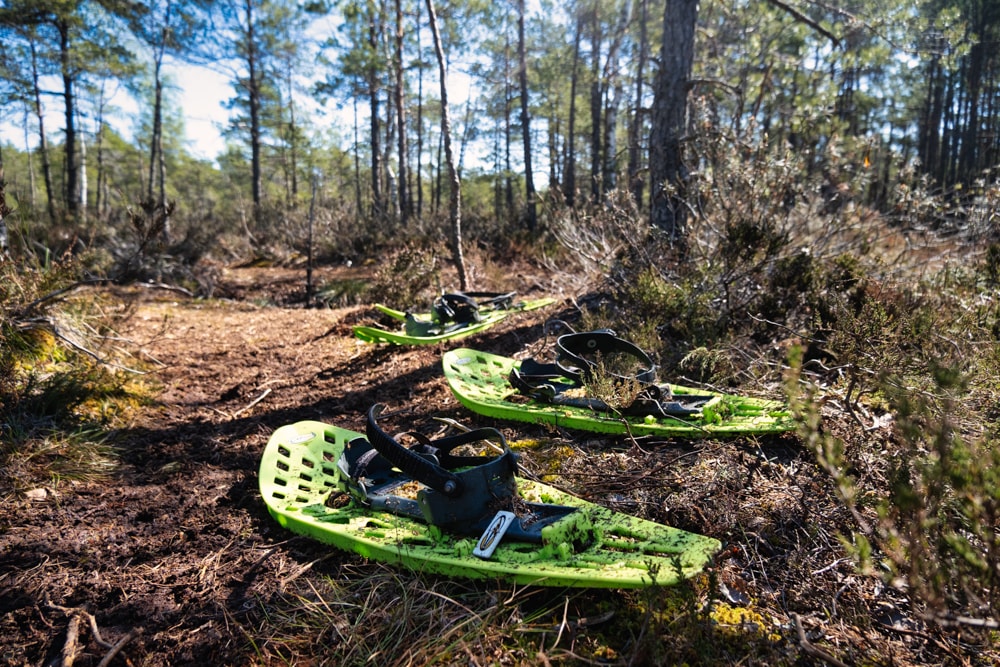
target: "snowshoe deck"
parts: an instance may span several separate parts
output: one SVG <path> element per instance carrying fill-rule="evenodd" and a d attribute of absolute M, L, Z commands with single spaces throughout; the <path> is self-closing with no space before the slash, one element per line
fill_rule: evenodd
<path fill-rule="evenodd" d="M 523 542 L 504 537 L 488 559 L 474 554 L 489 540 L 488 530 L 480 538 L 456 535 L 416 519 L 363 506 L 349 493 L 340 462 L 345 448 L 361 434 L 315 421 L 303 421 L 276 429 L 263 453 L 259 477 L 260 491 L 271 515 L 286 529 L 373 559 L 428 573 L 483 579 L 499 579 L 518 583 L 567 587 L 632 588 L 672 584 L 699 573 L 721 547 L 716 539 L 623 514 L 583 500 L 544 484 L 517 477 L 517 494 L 529 504 L 562 505 L 576 509 L 541 529 L 542 543 Z M 517 517 L 526 525 L 531 517 Z"/>
<path fill-rule="evenodd" d="M 511 308 L 485 311 L 481 317 L 481 321 L 458 327 L 439 333 L 424 335 L 415 335 L 407 332 L 405 326 L 395 331 L 373 326 L 359 325 L 352 327 L 355 337 L 368 343 L 388 343 L 400 345 L 412 345 L 433 344 L 451 340 L 458 340 L 478 333 L 490 328 L 510 315 L 519 312 L 533 310 L 556 303 L 554 298 L 542 298 L 520 302 Z M 375 304 L 374 308 L 394 319 L 406 323 L 407 313 L 381 304 Z M 409 315 L 420 323 L 430 323 L 433 317 L 429 312 Z"/>
<path fill-rule="evenodd" d="M 621 416 L 580 406 L 551 404 L 521 395 L 509 382 L 511 369 L 520 366 L 520 362 L 510 358 L 466 348 L 457 348 L 444 353 L 442 363 L 445 377 L 457 399 L 467 408 L 477 413 L 491 417 L 540 424 L 551 424 L 567 428 L 610 434 L 620 434 L 699 437 L 712 437 L 784 432 L 793 429 L 795 425 L 785 405 L 780 402 L 705 391 L 673 384 L 668 385 L 674 397 L 680 401 L 686 396 L 698 397 L 701 402 L 696 413 L 682 416 L 642 417 Z M 704 402 L 706 395 L 712 396 Z"/>

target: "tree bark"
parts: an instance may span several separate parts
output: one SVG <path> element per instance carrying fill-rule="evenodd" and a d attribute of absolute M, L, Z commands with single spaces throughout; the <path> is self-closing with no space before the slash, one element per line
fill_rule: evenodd
<path fill-rule="evenodd" d="M 371 175 L 372 195 L 372 213 L 374 218 L 380 218 L 384 213 L 384 205 L 382 189 L 382 160 L 379 94 L 380 88 L 377 68 L 373 63 L 368 72 L 368 79 L 370 106 Z M 379 40 L 378 23 L 374 8 L 369 23 L 369 45 L 372 50 L 373 54 L 378 52 Z"/>
<path fill-rule="evenodd" d="M 412 207 L 408 190 L 409 184 L 408 153 L 406 122 L 406 112 L 404 102 L 404 85 L 403 44 L 404 38 L 403 23 L 402 0 L 395 0 L 396 25 L 395 38 L 395 89 L 398 138 L 397 142 L 398 154 L 398 192 L 400 219 L 401 224 L 407 225 L 412 212 Z"/>
<path fill-rule="evenodd" d="M 607 102 L 604 121 L 603 158 L 601 182 L 603 195 L 617 187 L 618 163 L 617 120 L 623 94 L 623 85 L 619 72 L 619 57 L 621 45 L 632 19 L 632 0 L 626 0 L 623 6 L 619 21 L 614 31 L 608 51 L 607 63 L 604 69 L 605 73 L 606 89 L 610 87 L 611 93 Z"/>
<path fill-rule="evenodd" d="M 512 130 L 511 115 L 512 97 L 512 89 L 510 73 L 510 51 L 509 34 L 505 31 L 504 91 L 504 180 L 506 211 L 505 219 L 509 219 L 514 208 L 513 173 L 511 158 Z"/>
<path fill-rule="evenodd" d="M 422 164 L 424 134 L 423 129 L 423 73 L 424 69 L 420 36 L 420 30 L 416 29 L 417 49 L 418 88 L 416 114 L 416 159 L 414 180 L 415 184 L 414 190 L 416 194 L 415 213 L 418 222 L 422 219 L 423 209 Z M 416 23 L 418 27 L 421 21 L 420 12 L 420 3 L 418 2 L 415 7 L 416 15 Z"/>
<path fill-rule="evenodd" d="M 65 115 L 65 144 L 64 148 L 65 158 L 65 181 L 64 200 L 67 214 L 71 219 L 75 219 L 78 211 L 78 177 L 76 155 L 76 132 L 75 121 L 76 113 L 75 106 L 74 79 L 71 66 L 69 26 L 67 21 L 60 19 L 55 23 L 60 36 L 60 49 L 61 71 L 63 83 L 63 95 Z"/>
<path fill-rule="evenodd" d="M 360 144 L 358 126 L 358 113 L 357 96 L 352 96 L 353 109 L 354 157 L 355 179 L 354 177 L 356 215 L 360 217 L 363 211 L 363 204 L 361 188 L 360 149 Z"/>
<path fill-rule="evenodd" d="M 244 6 L 245 10 L 246 23 L 248 82 L 247 80 L 250 121 L 251 161 L 253 213 L 254 222 L 257 229 L 261 228 L 262 200 L 262 135 L 260 114 L 261 110 L 261 87 L 256 38 L 255 23 L 256 19 L 253 13 L 253 0 L 245 0 Z"/>
<path fill-rule="evenodd" d="M 288 101 L 289 107 L 289 117 L 288 146 L 290 166 L 290 202 L 289 206 L 293 207 L 297 198 L 298 192 L 298 182 L 297 178 L 299 135 L 298 131 L 296 111 L 292 77 L 291 64 L 287 72 Z"/>
<path fill-rule="evenodd" d="M 640 0 L 640 20 L 639 24 L 640 32 L 636 68 L 634 108 L 629 125 L 628 140 L 628 187 L 634 202 L 641 207 L 644 194 L 644 180 L 641 175 L 640 155 L 640 136 L 643 123 L 643 93 L 645 64 L 648 54 L 648 33 L 647 29 L 648 11 L 648 0 Z"/>
<path fill-rule="evenodd" d="M 434 46 L 439 68 L 441 107 L 441 128 L 450 186 L 450 197 L 449 214 L 452 230 L 452 245 L 453 261 L 459 277 L 461 291 L 469 290 L 469 282 L 464 260 L 462 245 L 461 212 L 461 185 L 454 158 L 451 139 L 451 126 L 447 88 L 447 69 L 439 30 L 433 0 L 426 0 L 430 28 L 433 36 Z"/>
<path fill-rule="evenodd" d="M 600 200 L 603 189 L 603 185 L 601 181 L 601 170 L 603 165 L 602 152 L 602 110 L 603 90 L 600 64 L 602 43 L 602 28 L 600 22 L 600 2 L 595 2 L 592 7 L 591 60 L 591 82 L 590 99 L 591 121 L 591 198 L 595 202 Z"/>
<path fill-rule="evenodd" d="M 96 133 L 95 137 L 96 147 L 96 161 L 97 181 L 95 189 L 95 202 L 94 209 L 97 216 L 99 217 L 103 214 L 105 206 L 104 193 L 103 189 L 106 179 L 104 156 L 103 136 L 104 120 L 105 91 L 103 82 L 102 82 L 96 120 Z"/>
<path fill-rule="evenodd" d="M 56 224 L 55 196 L 52 179 L 51 166 L 49 158 L 47 139 L 44 121 L 44 111 L 42 103 L 36 52 L 34 41 L 31 41 L 30 46 L 34 99 L 34 109 L 38 123 L 39 139 L 38 150 L 40 154 L 42 164 L 43 180 L 46 192 L 46 199 L 48 216 L 51 224 Z"/>
<path fill-rule="evenodd" d="M 531 141 L 527 75 L 527 66 L 525 50 L 525 0 L 518 0 L 518 70 L 520 90 L 520 101 L 524 151 L 524 170 L 526 197 L 525 222 L 529 232 L 535 232 L 537 225 L 537 216 L 536 195 L 532 170 L 532 145 Z"/>
<path fill-rule="evenodd" d="M 575 140 L 576 105 L 579 65 L 580 44 L 582 29 L 582 17 L 578 17 L 575 28 L 571 77 L 567 133 L 566 163 L 564 168 L 563 193 L 567 206 L 571 209 L 575 207 L 576 199 L 576 163 Z"/>
<path fill-rule="evenodd" d="M 667 0 L 665 6 L 660 67 L 656 78 L 650 141 L 650 170 L 652 185 L 651 208 L 651 223 L 665 231 L 672 245 L 676 246 L 682 256 L 686 253 L 686 228 L 687 214 L 685 192 L 687 175 L 682 156 L 682 139 L 686 128 L 688 87 L 692 69 L 698 0 Z"/>
<path fill-rule="evenodd" d="M 6 203 L 5 190 L 6 186 L 4 172 L 4 166 L 2 152 L 0 152 L 0 258 L 6 258 L 8 255 L 8 233 L 6 219 L 10 212 L 10 210 Z"/>

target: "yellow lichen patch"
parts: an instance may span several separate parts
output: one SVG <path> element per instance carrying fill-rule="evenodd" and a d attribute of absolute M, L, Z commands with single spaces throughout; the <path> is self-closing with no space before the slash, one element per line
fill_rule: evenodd
<path fill-rule="evenodd" d="M 48 328 L 41 326 L 34 326 L 21 330 L 20 332 L 25 348 L 31 352 L 32 356 L 41 357 L 50 357 L 56 352 L 56 339 L 53 333 Z"/>
<path fill-rule="evenodd" d="M 520 440 L 513 440 L 508 443 L 510 448 L 514 451 L 533 450 L 537 449 L 547 442 L 547 440 L 531 439 L 524 439 Z"/>
<path fill-rule="evenodd" d="M 735 607 L 723 602 L 719 602 L 714 605 L 709 615 L 720 631 L 731 636 L 742 636 L 751 635 L 773 641 L 779 641 L 781 636 L 769 630 L 773 625 L 769 619 L 759 612 L 749 607 Z"/>
<path fill-rule="evenodd" d="M 542 481 L 550 481 L 562 472 L 563 464 L 577 454 L 577 450 L 566 444 L 555 444 L 556 441 L 548 440 L 543 441 L 531 440 L 529 441 L 519 441 L 511 444 L 512 449 L 523 450 L 530 449 L 532 461 L 536 464 Z M 530 447 L 525 445 L 529 442 L 532 443 Z"/>

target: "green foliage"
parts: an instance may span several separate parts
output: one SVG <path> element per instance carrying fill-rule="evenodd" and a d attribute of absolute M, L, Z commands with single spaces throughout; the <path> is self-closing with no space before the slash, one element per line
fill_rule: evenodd
<path fill-rule="evenodd" d="M 370 287 L 368 281 L 351 278 L 335 280 L 321 286 L 316 292 L 315 298 L 318 302 L 330 307 L 341 307 L 365 303 L 368 299 L 368 294 Z"/>
<path fill-rule="evenodd" d="M 371 286 L 370 293 L 373 300 L 404 310 L 408 310 L 422 304 L 429 305 L 435 296 L 441 293 L 442 289 L 438 257 L 441 250 L 430 244 L 412 243 L 392 252 L 377 269 Z"/>
<path fill-rule="evenodd" d="M 0 394 L 0 495 L 64 479 L 99 479 L 110 473 L 116 461 L 105 431 L 109 417 L 118 410 L 107 408 L 106 403 L 128 404 L 132 401 L 124 390 L 124 379 L 103 363 L 98 362 L 85 346 L 104 325 L 101 321 L 100 308 L 96 301 L 71 297 L 77 266 L 67 259 L 45 268 L 22 267 L 9 260 L 0 263 Z"/>
<path fill-rule="evenodd" d="M 910 298 L 900 301 L 897 294 L 865 291 L 853 311 L 843 314 L 829 343 L 844 371 L 841 390 L 849 408 L 858 406 L 864 392 L 880 397 L 876 403 L 895 417 L 894 435 L 889 443 L 862 438 L 848 442 L 824 429 L 821 409 L 826 393 L 803 374 L 801 351 L 791 357 L 791 370 L 786 385 L 792 404 L 801 421 L 800 436 L 836 484 L 841 497 L 857 519 L 855 531 L 841 537 L 864 573 L 881 573 L 888 584 L 903 588 L 926 609 L 927 616 L 947 622 L 958 616 L 995 618 L 1000 612 L 997 559 L 1000 549 L 1000 479 L 997 475 L 1000 453 L 993 435 L 971 425 L 984 417 L 976 409 L 977 382 L 967 371 L 974 367 L 996 379 L 997 367 L 990 351 L 985 359 L 980 349 L 948 335 L 959 332 L 965 324 L 942 316 L 941 311 L 953 312 L 962 308 L 961 302 Z M 873 469 L 875 459 L 883 459 L 881 472 Z M 875 481 L 884 476 L 886 483 L 881 489 Z"/>

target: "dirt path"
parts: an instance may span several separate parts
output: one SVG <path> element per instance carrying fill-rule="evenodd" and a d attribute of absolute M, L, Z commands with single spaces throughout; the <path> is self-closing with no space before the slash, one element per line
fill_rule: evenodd
<path fill-rule="evenodd" d="M 243 615 L 296 568 L 330 551 L 283 531 L 267 515 L 256 486 L 256 469 L 267 438 L 277 426 L 302 419 L 316 419 L 363 431 L 363 413 L 375 401 L 412 410 L 414 423 L 433 415 L 462 416 L 440 374 L 438 347 L 407 349 L 364 344 L 351 337 L 350 323 L 364 308 L 322 309 L 254 305 L 254 301 L 287 297 L 291 281 L 276 269 L 260 287 L 261 272 L 230 275 L 227 290 L 242 300 L 203 302 L 146 294 L 123 332 L 135 357 L 152 369 L 150 380 L 163 386 L 154 403 L 115 438 L 125 463 L 109 484 L 64 484 L 43 501 L 22 500 L 1 512 L 0 580 L 0 664 L 47 664 L 75 655 L 75 665 L 98 664 L 116 642 L 127 640 L 115 664 L 176 665 L 246 663 L 247 639 L 239 631 Z M 531 321 L 523 317 L 495 328 L 489 344 L 500 350 L 517 348 Z"/>

